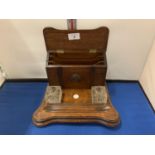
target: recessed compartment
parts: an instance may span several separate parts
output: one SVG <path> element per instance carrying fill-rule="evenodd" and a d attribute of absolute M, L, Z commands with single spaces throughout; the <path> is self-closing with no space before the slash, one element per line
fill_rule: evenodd
<path fill-rule="evenodd" d="M 102 59 L 101 64 L 98 61 L 93 64 L 91 61 L 91 64 L 84 63 L 77 64 L 79 63 L 74 63 L 74 62 L 70 64 L 64 63 L 58 64 L 60 63 L 54 64 L 50 61 L 47 60 L 47 68 L 46 66 L 49 83 L 49 84 L 54 86 L 55 85 L 61 85 L 63 89 L 64 88 L 89 88 L 93 85 L 104 85 L 105 81 L 106 69 L 106 64 L 104 59 Z M 98 62 L 98 65 L 97 63 Z"/>
<path fill-rule="evenodd" d="M 106 52 L 108 33 L 108 29 L 105 27 L 90 31 L 88 30 L 79 30 L 78 33 L 80 33 L 81 38 L 78 40 L 68 40 L 68 35 L 67 31 L 58 31 L 54 29 L 45 29 L 44 32 L 45 39 L 47 51 L 47 63 L 46 67 L 49 85 L 56 86 L 60 86 L 67 89 L 69 88 L 74 89 L 87 89 L 93 86 L 105 85 L 105 79 L 107 67 L 106 56 Z"/>
<path fill-rule="evenodd" d="M 89 53 L 89 50 L 85 51 L 87 50 L 81 50 L 81 53 L 76 50 L 75 51 L 74 53 L 67 50 L 64 50 L 63 53 L 49 52 L 47 58 L 47 65 L 91 65 L 102 64 L 102 65 L 106 64 L 106 56 L 105 56 L 102 54 L 98 52 L 96 53 Z"/>

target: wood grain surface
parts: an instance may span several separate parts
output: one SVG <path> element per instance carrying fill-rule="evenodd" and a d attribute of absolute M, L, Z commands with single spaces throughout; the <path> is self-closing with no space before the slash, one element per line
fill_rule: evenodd
<path fill-rule="evenodd" d="M 44 126 L 49 124 L 50 123 L 57 123 L 55 122 L 64 123 L 88 123 L 92 122 L 94 123 L 98 123 L 112 127 L 118 125 L 120 121 L 119 115 L 118 113 L 112 105 L 109 96 L 108 97 L 107 103 L 103 104 L 93 104 L 91 100 L 91 90 L 89 89 L 65 89 L 64 88 L 63 93 L 62 103 L 58 104 L 51 104 L 43 100 L 40 106 L 36 111 L 33 116 L 33 123 L 38 126 Z M 72 95 L 77 94 L 79 95 L 79 99 L 74 99 Z"/>
<path fill-rule="evenodd" d="M 90 30 L 60 30 L 48 27 L 43 30 L 43 31 L 47 53 L 46 69 L 47 73 L 49 86 L 61 86 L 63 92 L 62 97 L 61 103 L 50 103 L 44 98 L 40 106 L 33 115 L 33 123 L 37 126 L 44 126 L 53 123 L 99 123 L 104 125 L 113 127 L 119 124 L 120 122 L 119 114 L 112 105 L 108 92 L 106 91 L 108 98 L 106 102 L 101 104 L 96 103 L 92 103 L 91 88 L 93 86 L 106 86 L 105 82 L 107 67 L 106 53 L 109 31 L 108 27 L 101 27 L 96 29 Z M 72 33 L 78 33 L 81 39 L 75 40 L 69 40 L 68 35 L 68 34 Z M 78 94 L 79 98 L 74 100 L 73 96 L 74 94 Z"/>

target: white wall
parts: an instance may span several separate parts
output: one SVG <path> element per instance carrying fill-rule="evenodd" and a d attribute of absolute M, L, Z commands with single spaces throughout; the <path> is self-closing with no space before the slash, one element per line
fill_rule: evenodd
<path fill-rule="evenodd" d="M 2 86 L 5 81 L 6 77 L 5 78 L 5 73 L 4 73 L 2 68 L 0 64 L 0 88 Z"/>
<path fill-rule="evenodd" d="M 151 49 L 146 62 L 144 69 L 140 78 L 140 82 L 143 88 L 151 103 L 154 109 L 155 109 L 155 40 L 152 47 L 152 49 Z"/>
<path fill-rule="evenodd" d="M 42 33 L 42 29 L 47 26 L 50 26 L 61 29 L 67 29 L 66 19 L 59 20 L 53 19 L 55 20 L 0 20 L 0 64 L 2 64 L 8 75 L 8 78 L 46 78 L 45 65 L 46 53 L 44 41 Z M 86 20 L 82 19 L 77 21 L 78 29 L 85 29 L 96 28 L 100 26 L 108 26 L 110 30 L 109 42 L 107 51 L 108 63 L 108 70 L 107 79 L 124 79 L 135 80 L 139 79 L 141 73 L 143 69 L 146 58 L 151 46 L 153 38 L 155 37 L 155 20 L 102 20 Z"/>

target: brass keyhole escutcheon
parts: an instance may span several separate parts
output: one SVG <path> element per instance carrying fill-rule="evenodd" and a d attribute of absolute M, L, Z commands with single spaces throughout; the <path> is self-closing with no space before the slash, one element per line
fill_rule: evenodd
<path fill-rule="evenodd" d="M 71 77 L 71 81 L 75 82 L 79 82 L 81 79 L 80 75 L 76 73 L 74 73 Z"/>

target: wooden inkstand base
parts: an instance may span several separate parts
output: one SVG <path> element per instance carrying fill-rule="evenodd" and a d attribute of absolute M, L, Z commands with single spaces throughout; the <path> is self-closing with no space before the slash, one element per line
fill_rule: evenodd
<path fill-rule="evenodd" d="M 107 27 L 102 27 L 97 29 L 91 30 L 76 30 L 72 31 L 66 30 L 59 30 L 52 28 L 45 28 L 43 32 L 45 40 L 47 52 L 47 64 L 46 68 L 48 79 L 49 84 L 46 89 L 44 97 L 41 104 L 38 109 L 34 112 L 33 117 L 33 123 L 37 126 L 44 126 L 53 123 L 99 123 L 108 126 L 113 127 L 117 126 L 120 122 L 119 114 L 112 105 L 106 85 L 105 80 L 107 68 L 106 55 L 106 51 L 109 31 Z"/>

